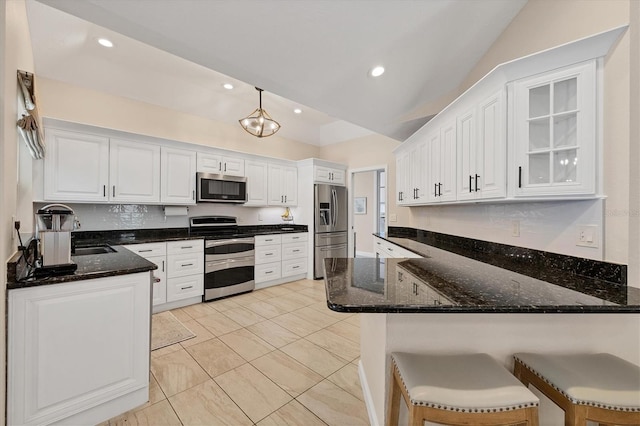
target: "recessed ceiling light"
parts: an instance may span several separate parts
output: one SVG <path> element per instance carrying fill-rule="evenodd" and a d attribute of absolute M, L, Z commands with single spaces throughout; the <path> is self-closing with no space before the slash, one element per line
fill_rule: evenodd
<path fill-rule="evenodd" d="M 296 114 L 301 114 L 302 112 L 303 111 L 299 108 L 296 108 L 292 111 Z"/>
<path fill-rule="evenodd" d="M 100 38 L 97 40 L 99 44 L 105 47 L 113 47 L 113 42 L 105 38 Z"/>
<path fill-rule="evenodd" d="M 372 69 L 371 68 L 370 74 L 371 76 L 376 77 L 381 76 L 385 71 L 385 70 L 383 66 L 377 66 Z"/>
<path fill-rule="evenodd" d="M 230 83 L 227 83 L 223 84 L 223 87 L 228 90 L 230 90 L 234 88 L 234 86 Z"/>

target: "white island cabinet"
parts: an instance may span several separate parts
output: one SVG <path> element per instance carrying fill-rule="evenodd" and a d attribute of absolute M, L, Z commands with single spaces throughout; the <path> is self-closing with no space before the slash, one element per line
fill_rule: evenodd
<path fill-rule="evenodd" d="M 45 425 L 50 424 L 81 425 L 99 423 L 147 402 L 149 397 L 150 303 L 150 276 L 149 271 L 131 274 L 10 290 L 8 298 L 8 372 L 7 425 Z"/>

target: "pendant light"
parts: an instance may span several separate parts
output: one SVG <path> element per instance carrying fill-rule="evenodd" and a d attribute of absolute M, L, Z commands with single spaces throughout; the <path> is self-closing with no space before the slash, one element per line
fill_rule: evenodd
<path fill-rule="evenodd" d="M 248 116 L 238 121 L 244 130 L 253 135 L 260 138 L 270 136 L 276 133 L 280 128 L 280 124 L 271 118 L 269 114 L 262 108 L 262 89 L 256 87 L 256 89 L 259 93 L 259 107 Z"/>

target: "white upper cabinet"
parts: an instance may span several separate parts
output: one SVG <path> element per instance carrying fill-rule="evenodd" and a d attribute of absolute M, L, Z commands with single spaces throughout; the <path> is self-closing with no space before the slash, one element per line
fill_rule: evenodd
<path fill-rule="evenodd" d="M 44 199 L 58 201 L 80 201 L 103 202 L 108 200 L 109 195 L 107 191 L 109 183 L 109 139 L 105 137 L 54 129 L 46 129 L 46 154 L 44 162 Z"/>
<path fill-rule="evenodd" d="M 467 200 L 501 198 L 506 197 L 506 123 L 504 119 L 504 91 L 500 90 L 472 107 L 468 111 L 457 117 L 457 200 Z"/>
<path fill-rule="evenodd" d="M 332 168 L 323 166 L 315 165 L 314 168 L 314 181 L 317 183 L 328 183 L 336 185 L 345 185 L 345 170 L 343 169 Z"/>
<path fill-rule="evenodd" d="M 109 162 L 110 178 L 110 201 L 123 202 L 156 203 L 160 201 L 160 146 L 140 143 L 117 139 L 110 139 L 110 158 Z"/>
<path fill-rule="evenodd" d="M 196 153 L 196 152 L 186 150 L 162 147 L 161 154 L 161 202 L 168 204 L 195 204 Z"/>
<path fill-rule="evenodd" d="M 219 174 L 223 174 L 233 176 L 245 177 L 245 160 L 240 158 L 213 154 L 198 153 L 197 158 L 197 171 L 201 172 Z"/>
<path fill-rule="evenodd" d="M 513 93 L 513 136 L 517 185 L 515 185 L 515 196 L 532 196 L 542 197 L 560 195 L 568 196 L 577 195 L 594 195 L 596 191 L 596 125 L 597 121 L 596 90 L 596 60 L 515 81 L 511 86 Z"/>
<path fill-rule="evenodd" d="M 456 178 L 455 174 L 456 160 L 456 122 L 452 120 L 443 125 L 428 137 L 428 157 L 429 177 L 427 197 L 430 202 L 441 202 L 452 201 L 456 199 Z"/>
<path fill-rule="evenodd" d="M 293 206 L 297 205 L 297 168 L 293 167 L 276 164 L 269 164 L 268 169 L 268 204 L 280 206 Z"/>
<path fill-rule="evenodd" d="M 399 204 L 404 205 L 408 205 L 425 203 L 428 198 L 427 190 L 428 188 L 428 140 L 423 140 L 412 144 L 408 150 L 398 155 L 397 162 L 396 184 L 397 188 L 397 199 Z"/>
<path fill-rule="evenodd" d="M 247 180 L 247 201 L 243 206 L 264 206 L 268 205 L 268 190 L 269 186 L 268 175 L 268 163 L 266 162 L 248 160 L 245 164 L 245 169 Z"/>

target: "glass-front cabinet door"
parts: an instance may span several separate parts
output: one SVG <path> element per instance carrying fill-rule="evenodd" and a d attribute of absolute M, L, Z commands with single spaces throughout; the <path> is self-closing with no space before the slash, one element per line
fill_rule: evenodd
<path fill-rule="evenodd" d="M 594 195 L 596 190 L 596 137 L 597 133 L 596 82 L 596 61 L 592 61 L 578 65 L 514 82 L 513 140 L 515 151 L 516 196 Z"/>

